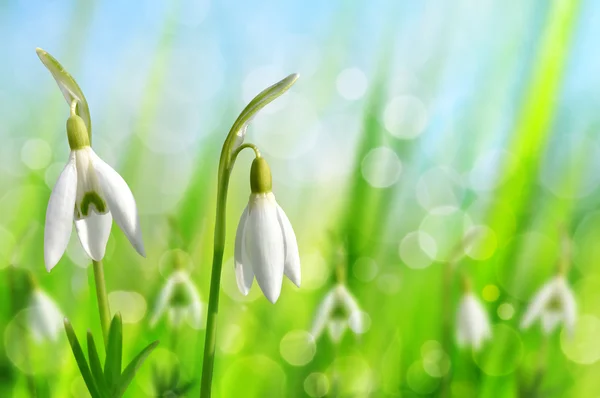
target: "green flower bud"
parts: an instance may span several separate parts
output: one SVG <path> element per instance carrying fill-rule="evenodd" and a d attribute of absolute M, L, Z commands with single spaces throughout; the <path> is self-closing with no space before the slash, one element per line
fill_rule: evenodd
<path fill-rule="evenodd" d="M 85 123 L 83 119 L 79 116 L 75 114 L 72 114 L 67 121 L 67 133 L 69 144 L 71 150 L 77 150 L 86 147 L 90 146 L 90 142 L 89 137 Z"/>
<path fill-rule="evenodd" d="M 250 181 L 251 189 L 252 193 L 268 193 L 272 191 L 272 178 L 270 169 L 266 160 L 262 157 L 256 157 L 253 162 L 251 167 L 250 176 Z"/>

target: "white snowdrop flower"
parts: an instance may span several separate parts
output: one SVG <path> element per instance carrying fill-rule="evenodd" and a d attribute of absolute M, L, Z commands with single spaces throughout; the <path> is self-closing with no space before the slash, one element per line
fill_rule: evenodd
<path fill-rule="evenodd" d="M 169 323 L 176 328 L 181 326 L 183 321 L 187 321 L 193 328 L 198 329 L 202 328 L 202 317 L 204 308 L 204 304 L 201 300 L 199 292 L 186 271 L 182 270 L 176 270 L 168 279 L 160 292 L 150 322 L 150 324 L 153 328 L 166 313 Z"/>
<path fill-rule="evenodd" d="M 251 186 L 252 192 L 247 206 L 242 215 L 237 229 L 234 256 L 237 285 L 242 294 L 247 295 L 255 277 L 261 289 L 268 300 L 275 303 L 279 297 L 282 285 L 283 275 L 287 276 L 296 286 L 300 286 L 301 278 L 300 261 L 296 237 L 290 222 L 285 213 L 277 203 L 271 189 L 271 176 L 268 164 L 262 157 L 257 157 L 252 164 L 251 173 Z"/>
<path fill-rule="evenodd" d="M 44 256 L 46 268 L 49 271 L 56 265 L 63 255 L 69 241 L 74 221 L 81 244 L 88 255 L 94 260 L 99 261 L 104 257 L 106 245 L 110 234 L 113 217 L 137 251 L 143 256 L 145 255 L 136 203 L 132 193 L 125 181 L 119 174 L 97 156 L 91 147 L 84 121 L 74 113 L 74 105 L 67 123 L 67 132 L 71 151 L 68 162 L 59 177 L 50 197 L 46 214 L 44 244 Z"/>
<path fill-rule="evenodd" d="M 311 331 L 311 333 L 316 340 L 323 332 L 326 329 L 332 341 L 336 343 L 340 342 L 347 328 L 358 334 L 364 333 L 363 316 L 357 301 L 344 284 L 339 283 L 328 292 L 318 307 Z"/>
<path fill-rule="evenodd" d="M 472 292 L 466 291 L 459 302 L 456 323 L 456 337 L 458 345 L 462 347 L 469 346 L 478 351 L 482 346 L 484 342 L 492 337 L 490 322 L 486 310 L 482 304 Z"/>
<path fill-rule="evenodd" d="M 43 291 L 36 287 L 33 291 L 29 302 L 28 323 L 29 329 L 35 341 L 40 342 L 47 340 L 56 341 L 63 328 L 63 315 L 54 301 Z"/>
<path fill-rule="evenodd" d="M 553 332 L 558 325 L 562 323 L 569 335 L 573 335 L 577 316 L 577 306 L 574 294 L 563 275 L 558 275 L 543 285 L 534 296 L 527 309 L 521 323 L 521 329 L 528 329 L 535 321 L 539 319 L 544 333 L 549 334 Z"/>

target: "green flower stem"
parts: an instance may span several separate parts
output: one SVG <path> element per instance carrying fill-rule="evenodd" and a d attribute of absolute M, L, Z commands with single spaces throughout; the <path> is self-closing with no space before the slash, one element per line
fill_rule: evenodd
<path fill-rule="evenodd" d="M 298 74 L 292 74 L 258 94 L 244 109 L 235 121 L 226 138 L 221 152 L 218 171 L 217 206 L 214 236 L 213 263 L 211 277 L 207 316 L 205 341 L 203 357 L 200 398 L 211 398 L 212 379 L 213 373 L 216 342 L 217 322 L 221 275 L 226 233 L 226 208 L 227 194 L 230 177 L 236 158 L 243 149 L 250 148 L 255 152 L 256 157 L 260 159 L 260 152 L 255 145 L 246 143 L 235 148 L 237 138 L 244 136 L 236 134 L 246 129 L 249 122 L 258 111 L 278 97 L 290 88 L 298 78 Z"/>
<path fill-rule="evenodd" d="M 107 347 L 109 330 L 111 321 L 110 311 L 105 282 L 103 267 L 102 261 L 93 261 L 94 277 L 96 288 L 96 293 L 101 324 L 105 348 Z"/>

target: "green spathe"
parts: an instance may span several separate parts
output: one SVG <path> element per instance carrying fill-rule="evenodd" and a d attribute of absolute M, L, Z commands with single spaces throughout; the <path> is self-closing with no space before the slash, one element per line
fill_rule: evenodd
<path fill-rule="evenodd" d="M 67 133 L 69 144 L 71 150 L 78 150 L 90 146 L 90 142 L 89 137 L 85 123 L 83 119 L 79 116 L 73 113 L 68 119 L 66 124 L 67 128 Z"/>
<path fill-rule="evenodd" d="M 256 157 L 253 162 L 251 167 L 250 176 L 250 181 L 251 189 L 252 193 L 268 193 L 272 191 L 272 178 L 270 168 L 266 160 L 262 157 Z"/>

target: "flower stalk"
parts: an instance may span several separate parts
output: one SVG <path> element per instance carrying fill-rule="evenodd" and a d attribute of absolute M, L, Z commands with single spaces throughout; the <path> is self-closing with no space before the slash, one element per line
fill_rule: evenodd
<path fill-rule="evenodd" d="M 94 277 L 100 320 L 103 336 L 105 347 L 107 347 L 108 341 L 108 337 L 111 320 L 110 310 L 107 293 L 105 281 L 103 265 L 102 261 L 98 261 L 92 260 Z"/>
<path fill-rule="evenodd" d="M 214 235 L 213 260 L 209 293 L 206 328 L 205 343 L 204 348 L 200 398 L 211 398 L 216 342 L 217 324 L 221 275 L 226 233 L 226 206 L 230 176 L 237 157 L 243 149 L 250 148 L 254 150 L 256 157 L 260 159 L 260 153 L 257 147 L 251 144 L 242 144 L 249 123 L 253 116 L 262 108 L 288 90 L 298 78 L 298 74 L 292 74 L 258 94 L 246 107 L 237 118 L 229 132 L 221 151 L 218 173 L 216 216 Z"/>

